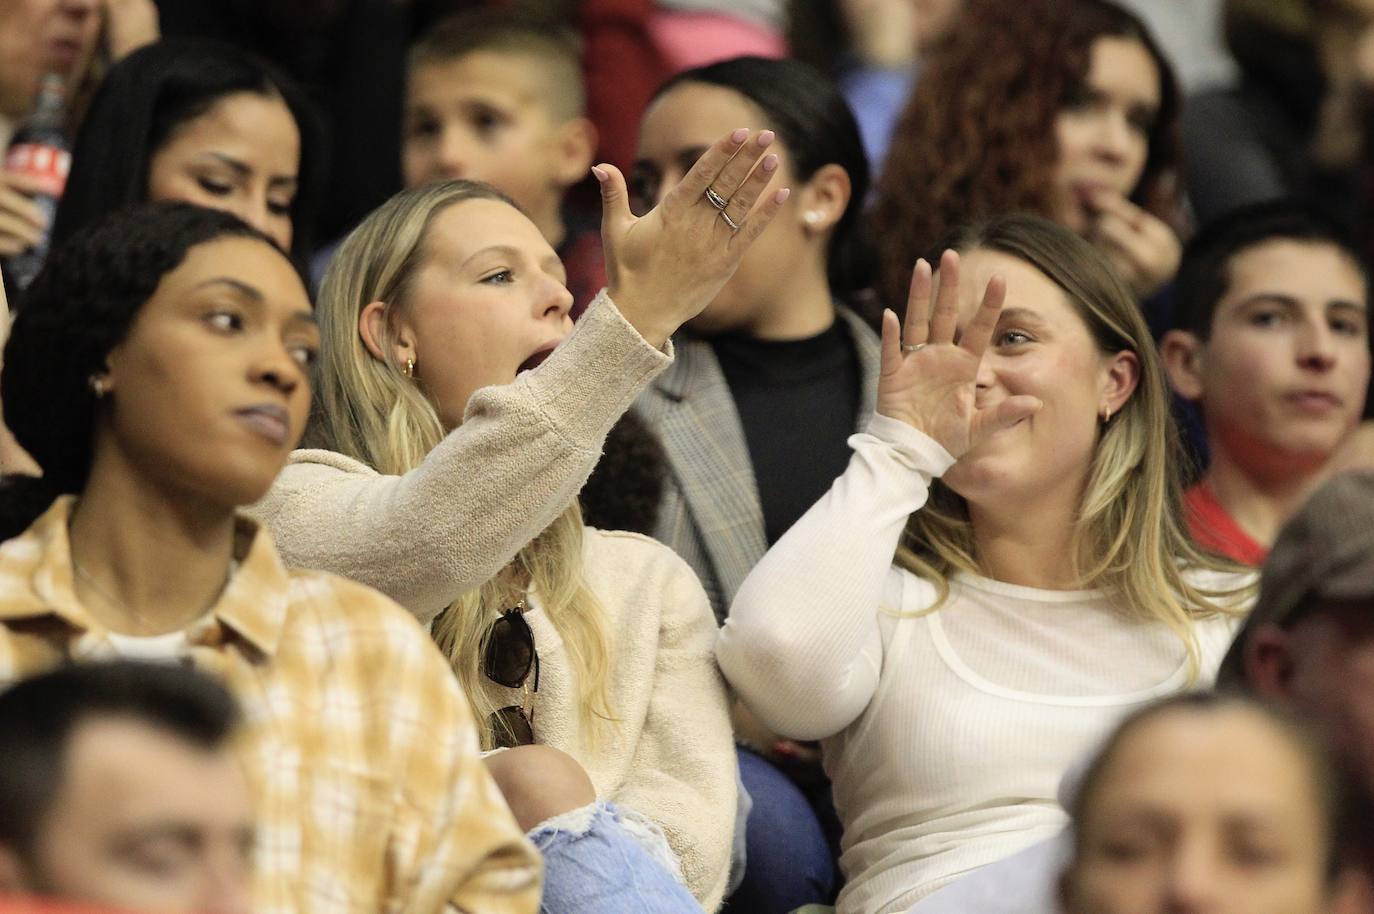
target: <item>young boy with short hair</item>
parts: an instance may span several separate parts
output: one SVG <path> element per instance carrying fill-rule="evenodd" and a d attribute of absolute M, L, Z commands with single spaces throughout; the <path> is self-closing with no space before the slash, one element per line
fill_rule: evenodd
<path fill-rule="evenodd" d="M 1324 218 L 1295 203 L 1280 201 L 1241 208 L 1204 228 L 1187 247 L 1177 280 L 1175 325 L 1160 341 L 1164 364 L 1175 393 L 1199 405 L 1207 434 L 1211 462 L 1201 480 L 1184 494 L 1192 533 L 1201 545 L 1246 565 L 1260 565 L 1283 524 L 1335 470 L 1337 453 L 1359 425 L 1370 377 L 1367 270 L 1344 232 Z"/>
<path fill-rule="evenodd" d="M 402 173 L 408 188 L 436 180 L 463 178 L 484 181 L 507 193 L 541 230 L 566 267 L 576 316 L 606 283 L 600 238 L 599 211 L 578 216 L 563 205 L 568 190 L 588 175 L 597 147 L 597 132 L 585 113 L 586 102 L 578 37 L 571 31 L 536 17 L 507 10 L 476 10 L 445 18 L 419 38 L 410 51 L 402 149 Z"/>

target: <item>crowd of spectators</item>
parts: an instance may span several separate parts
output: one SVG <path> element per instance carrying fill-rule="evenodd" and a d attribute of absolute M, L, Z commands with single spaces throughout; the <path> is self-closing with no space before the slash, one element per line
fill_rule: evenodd
<path fill-rule="evenodd" d="M 1374 914 L 1374 434 L 1369 313 L 1374 193 L 1374 2 L 1347 0 L 0 0 L 0 559 L 0 912 L 40 903 L 159 914 L 599 914 L 722 911 L 740 914 Z"/>

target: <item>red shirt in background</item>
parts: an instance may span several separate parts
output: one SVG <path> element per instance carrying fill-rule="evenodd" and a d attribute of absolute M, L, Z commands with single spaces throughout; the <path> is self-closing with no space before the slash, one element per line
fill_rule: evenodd
<path fill-rule="evenodd" d="M 1259 567 L 1267 557 L 1268 549 L 1251 538 L 1234 520 L 1205 483 L 1199 483 L 1184 492 L 1184 503 L 1189 529 L 1195 541 L 1206 550 L 1220 554 L 1242 564 L 1252 567 Z"/>

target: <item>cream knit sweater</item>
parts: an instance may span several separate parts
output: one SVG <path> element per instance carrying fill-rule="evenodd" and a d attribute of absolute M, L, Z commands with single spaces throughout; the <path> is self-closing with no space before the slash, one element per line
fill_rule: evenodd
<path fill-rule="evenodd" d="M 412 473 L 385 477 L 359 461 L 325 450 L 297 450 L 269 494 L 250 511 L 267 524 L 286 563 L 345 575 L 383 591 L 427 623 L 455 599 L 489 579 L 566 508 L 592 471 L 609 428 L 672 356 L 648 346 L 603 292 L 585 312 L 572 335 L 541 365 L 510 384 L 478 390 L 469 403 L 464 421 Z M 581 744 L 575 685 L 561 643 L 533 595 L 528 616 L 541 658 L 541 685 L 534 704 L 536 738 L 574 756 L 586 769 L 601 796 L 647 816 L 664 829 L 690 887 L 707 911 L 717 908 L 725 890 L 736 805 L 735 759 L 725 688 L 711 652 L 716 626 L 703 590 L 690 569 L 667 548 L 641 536 L 588 530 L 583 550 L 586 578 L 607 614 L 611 637 L 610 704 L 620 721 L 596 751 Z"/>

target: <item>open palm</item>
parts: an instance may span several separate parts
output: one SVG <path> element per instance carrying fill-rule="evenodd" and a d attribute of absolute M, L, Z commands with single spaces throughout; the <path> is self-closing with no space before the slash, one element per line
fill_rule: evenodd
<path fill-rule="evenodd" d="M 946 250 L 940 262 L 939 290 L 931 301 L 935 283 L 929 263 L 920 259 L 914 269 L 904 325 L 890 309 L 883 314 L 881 367 L 878 388 L 877 413 L 903 421 L 934 439 L 957 459 L 989 435 L 1034 414 L 1043 403 L 1034 396 L 1013 396 L 980 408 L 977 402 L 977 381 L 983 355 L 995 329 L 1006 296 L 1005 280 L 995 276 L 989 283 L 976 313 L 960 334 L 957 330 L 960 276 L 958 253 Z"/>
<path fill-rule="evenodd" d="M 763 194 L 778 167 L 778 156 L 767 151 L 774 139 L 773 131 L 751 133 L 743 128 L 721 138 L 706 151 L 659 205 L 641 218 L 631 214 L 624 177 L 613 165 L 601 165 L 594 169 L 601 183 L 603 204 L 603 244 L 610 295 L 625 316 L 656 345 L 709 305 L 738 267 L 744 255 L 778 213 L 789 192 L 786 188 Z M 727 203 L 722 209 L 712 204 L 705 195 L 708 188 Z"/>

